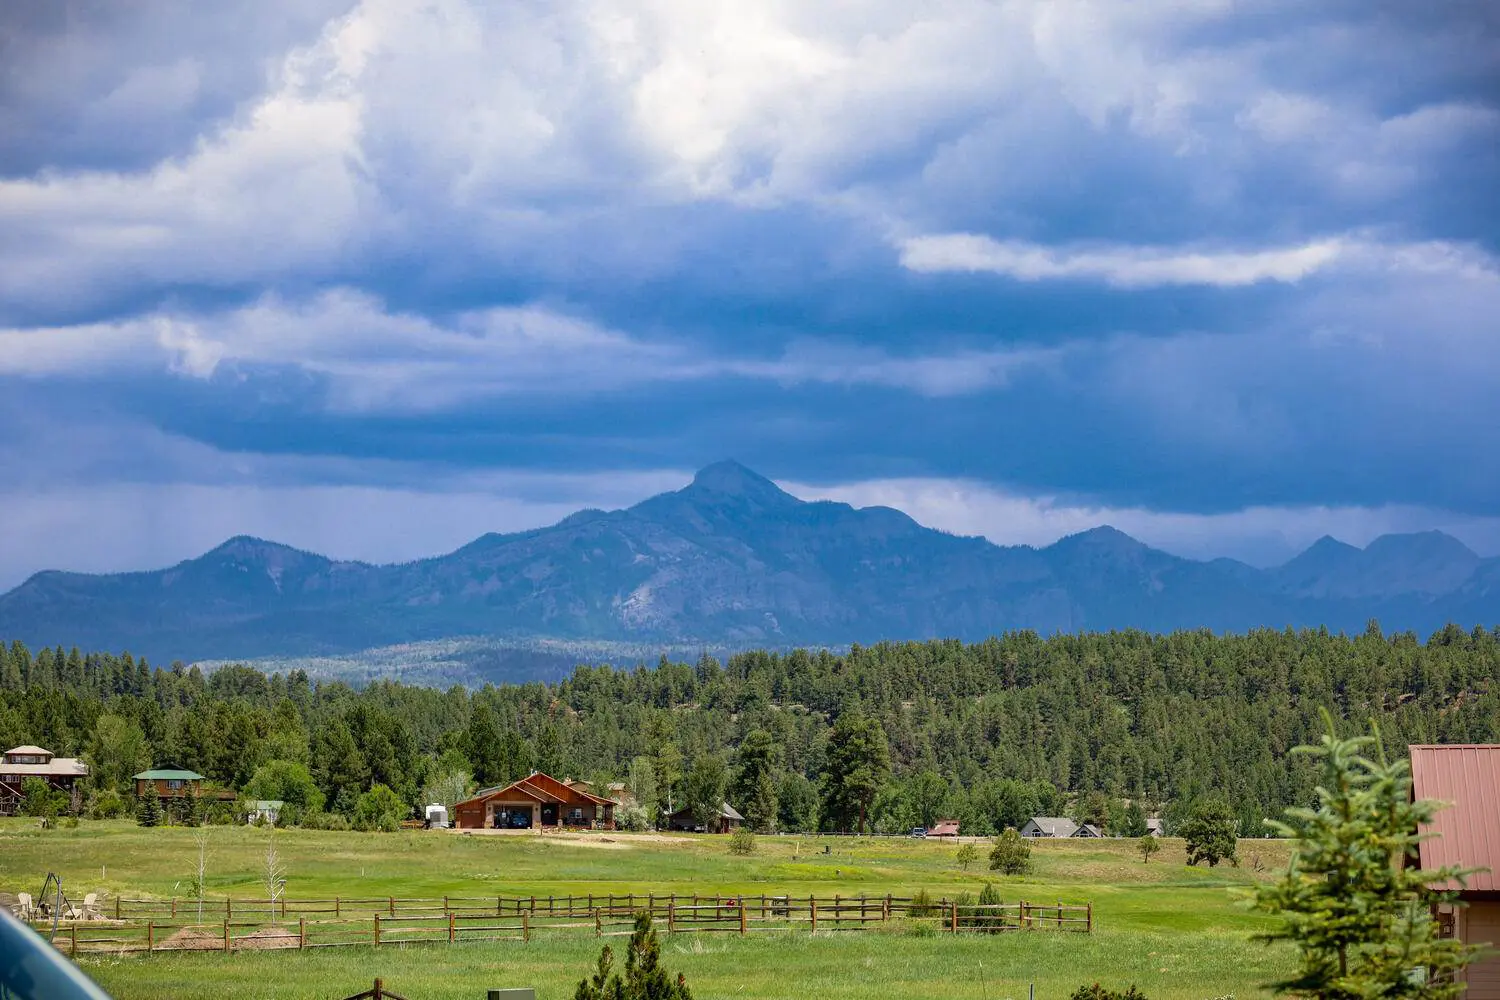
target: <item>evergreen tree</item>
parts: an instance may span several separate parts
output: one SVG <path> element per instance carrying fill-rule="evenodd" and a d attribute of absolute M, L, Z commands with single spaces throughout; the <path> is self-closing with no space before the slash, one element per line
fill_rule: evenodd
<path fill-rule="evenodd" d="M 1316 788 L 1318 808 L 1288 808 L 1285 821 L 1272 824 L 1281 834 L 1295 840 L 1295 852 L 1287 874 L 1274 885 L 1259 889 L 1257 907 L 1280 918 L 1281 926 L 1262 939 L 1294 943 L 1301 959 L 1297 976 L 1275 985 L 1275 989 L 1315 1000 L 1365 1000 L 1374 996 L 1394 1000 L 1449 1000 L 1461 992 L 1454 975 L 1477 956 L 1478 950 L 1439 936 L 1432 908 L 1456 900 L 1457 892 L 1432 888 L 1446 884 L 1462 885 L 1466 872 L 1452 868 L 1424 871 L 1406 863 L 1417 854 L 1420 826 L 1430 822 L 1442 803 L 1411 800 L 1410 765 L 1387 760 L 1378 735 L 1341 739 L 1331 716 L 1325 716 L 1327 730 L 1318 745 L 1297 748 L 1321 761 L 1324 781 Z"/>
<path fill-rule="evenodd" d="M 680 973 L 673 979 L 660 963 L 660 947 L 650 914 L 643 912 L 637 915 L 634 930 L 627 949 L 626 969 L 624 978 L 612 971 L 613 953 L 609 946 L 604 947 L 599 957 L 594 975 L 581 981 L 575 991 L 574 1000 L 692 1000 L 684 976 Z"/>
<path fill-rule="evenodd" d="M 139 825 L 145 827 L 155 827 L 163 824 L 165 816 L 159 799 L 153 790 L 148 790 L 146 794 L 141 797 L 137 805 L 136 816 Z"/>
<path fill-rule="evenodd" d="M 890 771 L 889 751 L 883 729 L 854 710 L 839 717 L 829 736 L 825 768 L 822 773 L 824 822 L 836 829 L 849 829 L 857 823 L 859 832 L 865 833 L 868 808 Z"/>
<path fill-rule="evenodd" d="M 767 730 L 757 729 L 748 733 L 736 752 L 736 773 L 729 791 L 730 800 L 742 813 L 751 828 L 763 832 L 774 832 L 777 820 L 777 802 L 775 776 L 780 767 L 782 758 L 781 748 Z"/>

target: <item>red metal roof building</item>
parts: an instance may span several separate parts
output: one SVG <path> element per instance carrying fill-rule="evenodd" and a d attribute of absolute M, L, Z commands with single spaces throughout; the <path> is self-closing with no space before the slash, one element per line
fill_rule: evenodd
<path fill-rule="evenodd" d="M 1434 869 L 1446 866 L 1487 869 L 1469 876 L 1460 897 L 1466 904 L 1451 913 L 1453 932 L 1468 944 L 1500 944 L 1500 745 L 1411 745 L 1410 750 L 1414 798 L 1448 802 L 1420 832 L 1430 835 L 1419 846 L 1419 868 Z M 1465 1000 L 1500 1000 L 1500 954 L 1489 954 L 1469 967 L 1466 974 Z"/>

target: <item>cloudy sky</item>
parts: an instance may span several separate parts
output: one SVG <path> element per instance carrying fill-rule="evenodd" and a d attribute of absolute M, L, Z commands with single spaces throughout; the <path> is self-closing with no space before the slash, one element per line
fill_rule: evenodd
<path fill-rule="evenodd" d="M 697 466 L 731 455 L 802 494 L 899 506 L 927 523 L 1008 542 L 1042 542 L 1105 521 L 1176 552 L 1275 561 L 1327 531 L 1359 544 L 1384 531 L 1444 527 L 1486 554 L 1500 552 L 1500 23 L 1495 4 L 1390 0 L 1099 0 L 517 0 L 502 4 L 440 0 L 61 0 L 0 5 L 0 585 L 45 567 L 99 570 L 166 565 L 243 531 L 350 558 L 399 559 L 450 549 L 481 532 L 543 525 L 580 506 L 619 506 L 682 483 Z"/>

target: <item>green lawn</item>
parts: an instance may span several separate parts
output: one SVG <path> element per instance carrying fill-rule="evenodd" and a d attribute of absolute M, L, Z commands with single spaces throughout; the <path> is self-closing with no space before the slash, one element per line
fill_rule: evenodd
<path fill-rule="evenodd" d="M 1128 841 L 1036 842 L 1031 876 L 994 878 L 1006 900 L 1093 902 L 1097 929 L 1093 936 L 1047 932 L 955 937 L 893 925 L 862 933 L 674 936 L 663 945 L 669 967 L 685 972 L 697 998 L 862 997 L 878 990 L 883 999 L 1024 997 L 1034 981 L 1039 1000 L 1062 1000 L 1084 981 L 1139 985 L 1153 1000 L 1199 1000 L 1231 993 L 1241 998 L 1261 995 L 1258 985 L 1286 971 L 1289 954 L 1248 940 L 1265 922 L 1238 902 L 1240 891 L 1285 866 L 1287 845 L 1260 840 L 1241 843 L 1242 868 L 1187 868 L 1178 842 L 1144 865 Z M 290 830 L 275 833 L 291 897 L 545 895 L 689 892 L 906 895 L 921 887 L 938 897 L 978 889 L 989 876 L 981 863 L 965 874 L 956 864 L 954 847 L 932 841 L 834 838 L 760 838 L 755 856 L 731 857 L 722 837 L 639 838 L 626 834 L 593 835 L 581 840 L 417 832 L 388 835 Z M 88 957 L 81 964 L 117 998 L 200 997 L 249 998 L 340 997 L 366 989 L 376 974 L 407 998 L 481 998 L 490 986 L 535 985 L 542 1000 L 565 1000 L 598 953 L 592 937 L 551 932 L 522 943 L 287 952 Z M 36 891 L 47 871 L 59 872 L 71 897 L 95 890 L 132 897 L 185 897 L 195 855 L 191 830 L 145 830 L 128 823 L 85 823 L 76 830 L 37 830 L 33 821 L 0 821 L 0 891 Z M 263 896 L 258 880 L 269 832 L 250 828 L 211 828 L 210 895 Z"/>

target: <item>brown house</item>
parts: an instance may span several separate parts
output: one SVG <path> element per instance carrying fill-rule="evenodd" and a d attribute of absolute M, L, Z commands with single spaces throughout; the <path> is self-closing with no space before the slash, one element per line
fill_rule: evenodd
<path fill-rule="evenodd" d="M 204 777 L 192 771 L 172 768 L 163 768 L 144 771 L 133 776 L 135 787 L 135 794 L 138 798 L 153 794 L 162 799 L 191 798 L 201 794 Z"/>
<path fill-rule="evenodd" d="M 75 812 L 80 804 L 79 780 L 89 774 L 89 767 L 77 758 L 58 758 L 50 751 L 36 746 L 25 745 L 7 749 L 0 760 L 0 815 L 13 815 L 19 811 L 22 802 L 24 782 L 30 778 L 40 778 L 53 789 L 65 792 L 70 796 L 71 807 Z"/>
<path fill-rule="evenodd" d="M 1440 907 L 1438 916 L 1444 932 L 1471 944 L 1500 946 L 1500 745 L 1414 745 L 1410 747 L 1414 798 L 1453 803 L 1437 812 L 1432 823 L 1420 832 L 1431 835 L 1419 845 L 1419 868 L 1434 869 L 1446 866 L 1489 869 L 1470 875 L 1459 899 L 1467 905 Z M 1500 1000 L 1500 952 L 1491 950 L 1465 971 L 1465 1000 Z"/>
<path fill-rule="evenodd" d="M 669 830 L 691 832 L 730 833 L 740 828 L 744 822 L 744 817 L 725 801 L 722 805 L 718 816 L 708 828 L 698 821 L 689 808 L 681 809 L 667 817 L 666 825 Z"/>
<path fill-rule="evenodd" d="M 582 782 L 570 784 L 539 772 L 534 773 L 509 785 L 484 789 L 454 806 L 454 825 L 461 829 L 497 828 L 501 829 L 580 828 L 596 828 L 613 829 L 615 801 L 595 795 L 580 786 Z"/>

